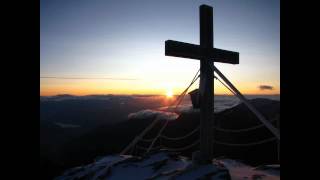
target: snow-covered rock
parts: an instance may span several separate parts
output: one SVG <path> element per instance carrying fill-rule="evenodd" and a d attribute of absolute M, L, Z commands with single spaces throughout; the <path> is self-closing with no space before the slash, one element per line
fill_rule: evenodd
<path fill-rule="evenodd" d="M 159 151 L 159 152 L 148 155 L 144 157 L 124 156 L 119 155 L 107 156 L 93 163 L 84 166 L 73 168 L 67 171 L 62 175 L 54 179 L 57 180 L 69 180 L 82 179 L 99 180 L 103 179 L 114 180 L 124 180 L 128 179 L 132 180 L 155 179 L 175 179 L 179 180 L 208 179 L 231 179 L 228 170 L 223 165 L 219 164 L 197 165 L 198 166 L 192 165 L 191 161 L 188 160 L 175 154 L 164 151 Z"/>
<path fill-rule="evenodd" d="M 230 159 L 219 159 L 221 160 L 216 160 L 217 163 L 220 163 L 224 165 L 229 171 L 232 180 L 241 180 L 245 179 L 250 180 L 280 180 L 280 165 L 267 165 L 259 166 L 255 168 L 247 165 L 238 161 L 237 161 Z"/>
<path fill-rule="evenodd" d="M 238 161 L 230 159 L 213 159 L 212 164 L 204 165 L 193 165 L 191 161 L 184 157 L 179 156 L 176 154 L 161 150 L 161 151 L 147 155 L 143 157 L 138 157 L 126 155 L 112 155 L 101 158 L 90 164 L 83 166 L 73 168 L 64 172 L 64 174 L 54 179 L 57 180 L 77 180 L 81 179 L 88 180 L 105 180 L 103 179 L 114 180 L 163 180 L 167 179 L 174 180 L 190 180 L 201 179 L 224 180 L 244 180 L 242 179 L 251 180 L 280 180 L 280 165 L 265 165 L 256 167 L 252 167 Z"/>

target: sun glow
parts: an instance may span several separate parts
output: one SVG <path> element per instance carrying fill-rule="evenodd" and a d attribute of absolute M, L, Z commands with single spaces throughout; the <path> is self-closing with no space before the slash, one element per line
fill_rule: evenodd
<path fill-rule="evenodd" d="M 173 97 L 173 93 L 171 89 L 168 89 L 166 93 L 166 97 L 168 98 L 172 98 Z"/>

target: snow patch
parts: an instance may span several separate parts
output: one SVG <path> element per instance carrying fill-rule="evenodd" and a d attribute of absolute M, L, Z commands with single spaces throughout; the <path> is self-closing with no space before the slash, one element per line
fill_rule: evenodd
<path fill-rule="evenodd" d="M 261 166 L 257 168 L 254 168 L 238 161 L 233 160 L 229 159 L 222 159 L 217 161 L 221 163 L 228 169 L 231 176 L 232 180 L 241 180 L 245 179 L 252 180 L 258 179 L 269 180 L 280 180 L 280 165 L 273 165 Z"/>

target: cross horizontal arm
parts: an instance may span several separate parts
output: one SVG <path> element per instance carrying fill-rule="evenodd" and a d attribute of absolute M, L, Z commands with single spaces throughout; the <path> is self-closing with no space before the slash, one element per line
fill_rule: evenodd
<path fill-rule="evenodd" d="M 172 56 L 185 58 L 196 59 L 201 59 L 206 58 L 213 59 L 214 62 L 218 62 L 234 64 L 239 64 L 239 53 L 237 52 L 229 51 L 215 48 L 207 49 L 203 48 L 199 45 L 198 45 L 170 40 L 166 40 L 168 41 L 165 41 L 165 55 L 168 56 Z"/>

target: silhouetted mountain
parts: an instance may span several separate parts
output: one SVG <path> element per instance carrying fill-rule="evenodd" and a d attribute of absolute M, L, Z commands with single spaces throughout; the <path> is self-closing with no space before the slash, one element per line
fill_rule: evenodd
<path fill-rule="evenodd" d="M 44 176 L 42 179 L 49 179 L 53 177 L 54 172 L 60 171 L 64 169 L 68 163 L 60 157 L 66 153 L 61 148 L 65 146 L 64 144 L 72 143 L 77 140 L 76 138 L 86 133 L 105 126 L 112 127 L 112 124 L 119 123 L 127 120 L 128 114 L 144 109 L 151 109 L 160 107 L 165 105 L 162 100 L 156 97 L 148 97 L 148 98 L 132 96 L 95 95 L 83 96 L 60 95 L 58 96 L 40 97 L 40 169 Z M 104 136 L 97 136 L 98 140 L 105 138 Z M 80 144 L 86 145 L 90 143 L 85 142 Z M 106 144 L 106 140 L 102 143 Z M 111 141 L 109 143 L 117 143 Z"/>

